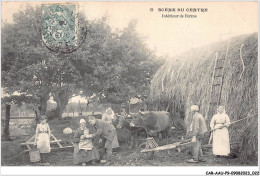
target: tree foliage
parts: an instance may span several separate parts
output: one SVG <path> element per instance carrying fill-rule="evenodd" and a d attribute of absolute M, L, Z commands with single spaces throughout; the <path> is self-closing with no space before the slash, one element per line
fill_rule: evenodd
<path fill-rule="evenodd" d="M 102 101 L 117 102 L 122 102 L 128 100 L 132 97 L 144 98 L 148 95 L 150 79 L 162 62 L 155 61 L 155 56 L 146 46 L 143 39 L 139 36 L 135 29 L 136 22 L 133 19 L 125 29 L 121 30 L 112 31 L 107 21 L 107 17 L 92 21 L 86 21 L 83 13 L 79 16 L 85 20 L 88 29 L 86 39 L 82 46 L 73 53 L 65 54 L 60 54 L 52 52 L 45 47 L 41 38 L 41 10 L 39 6 L 35 8 L 28 6 L 24 11 L 20 11 L 13 16 L 14 20 L 13 24 L 4 23 L 2 27 L 2 87 L 5 93 L 12 95 L 15 91 L 25 96 L 29 96 L 33 98 L 41 108 L 41 114 L 45 114 L 48 100 L 52 95 L 57 104 L 56 112 L 51 116 L 56 117 L 60 117 L 70 98 L 81 93 L 82 96 L 89 97 L 94 93 L 101 96 Z"/>

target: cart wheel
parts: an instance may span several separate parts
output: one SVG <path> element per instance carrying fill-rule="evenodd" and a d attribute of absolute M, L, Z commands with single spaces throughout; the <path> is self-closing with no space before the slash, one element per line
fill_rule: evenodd
<path fill-rule="evenodd" d="M 150 152 L 140 152 L 140 156 L 145 159 L 147 160 L 148 159 L 152 158 L 154 154 L 154 152 L 152 151 Z M 139 145 L 140 151 L 146 148 L 147 148 L 146 143 L 147 142 L 144 142 Z"/>

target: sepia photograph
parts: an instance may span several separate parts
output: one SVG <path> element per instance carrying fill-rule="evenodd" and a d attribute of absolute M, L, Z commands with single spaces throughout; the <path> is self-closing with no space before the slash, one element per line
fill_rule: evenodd
<path fill-rule="evenodd" d="M 185 2 L 177 1 L 97 1 L 68 2 L 64 1 L 51 2 L 31 1 L 1 1 L 1 167 L 18 166 L 22 168 L 46 168 L 46 166 L 70 166 L 57 169 L 97 168 L 101 169 L 111 167 L 115 170 L 124 166 L 139 168 L 159 166 L 170 166 L 169 171 L 181 165 L 184 174 L 193 174 L 187 168 L 206 167 L 200 174 L 209 175 L 259 175 L 258 160 L 258 1 L 189 1 Z M 243 166 L 258 168 L 254 170 L 247 169 Z M 235 168 L 227 170 L 231 166 Z"/>

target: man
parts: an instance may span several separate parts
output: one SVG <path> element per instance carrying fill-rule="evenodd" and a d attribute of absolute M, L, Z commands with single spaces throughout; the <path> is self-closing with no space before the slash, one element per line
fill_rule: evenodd
<path fill-rule="evenodd" d="M 112 155 L 112 142 L 116 135 L 116 131 L 113 125 L 105 121 L 98 119 L 97 119 L 93 116 L 89 116 L 88 120 L 90 124 L 96 128 L 96 133 L 92 134 L 92 138 L 97 137 L 95 136 L 100 136 L 104 137 L 106 141 L 105 143 L 107 154 L 106 158 L 109 159 L 111 159 Z"/>
<path fill-rule="evenodd" d="M 192 122 L 190 127 L 191 131 L 192 138 L 191 142 L 193 143 L 193 159 L 186 160 L 188 161 L 186 162 L 194 163 L 198 163 L 199 161 L 204 162 L 206 161 L 203 158 L 203 151 L 202 153 L 201 143 L 204 136 L 204 134 L 207 130 L 205 120 L 201 114 L 199 112 L 199 108 L 197 105 L 193 105 L 192 107 L 191 105 L 192 119 L 193 117 Z"/>

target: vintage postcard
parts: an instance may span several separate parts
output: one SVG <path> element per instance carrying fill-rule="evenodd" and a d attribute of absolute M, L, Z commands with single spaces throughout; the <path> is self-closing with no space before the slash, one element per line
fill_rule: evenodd
<path fill-rule="evenodd" d="M 206 175 L 259 175 L 258 160 L 258 1 L 252 1 L 189 1 L 185 2 L 179 1 L 98 1 L 72 1 L 42 2 L 2 1 L 1 6 L 1 165 L 6 175 L 26 173 L 43 174 L 53 173 L 53 168 L 45 166 L 67 166 L 54 168 L 61 174 L 83 174 L 116 174 L 117 170 L 120 174 L 177 175 L 201 174 Z M 6 166 L 19 166 L 14 169 Z M 165 168 L 153 166 L 170 166 Z M 121 166 L 132 166 L 127 168 Z"/>

